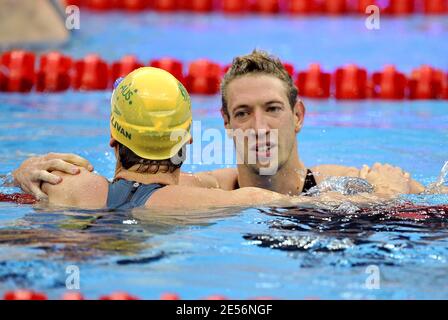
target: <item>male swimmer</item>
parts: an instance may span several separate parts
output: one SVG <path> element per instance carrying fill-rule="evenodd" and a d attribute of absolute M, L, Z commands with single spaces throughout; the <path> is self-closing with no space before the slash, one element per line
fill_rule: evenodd
<path fill-rule="evenodd" d="M 69 175 L 56 170 L 52 174 L 63 177 L 63 181 L 56 185 L 44 182 L 42 189 L 48 196 L 49 202 L 60 205 L 94 209 L 102 208 L 121 209 L 147 208 L 157 210 L 164 210 L 189 208 L 190 210 L 209 208 L 270 204 L 280 201 L 287 204 L 289 197 L 266 190 L 254 188 L 243 188 L 232 191 L 216 189 L 207 189 L 178 185 L 185 145 L 192 142 L 190 131 L 192 118 L 190 97 L 181 83 L 169 73 L 157 68 L 145 67 L 133 71 L 118 84 L 112 94 L 110 126 L 111 134 L 110 146 L 114 149 L 116 158 L 116 168 L 112 184 L 103 177 L 84 169 L 77 175 Z"/>
<path fill-rule="evenodd" d="M 277 171 L 267 176 L 260 173 L 264 166 L 260 161 L 238 163 L 237 168 L 223 169 L 193 174 L 180 173 L 179 185 L 222 189 L 230 191 L 245 187 L 257 187 L 288 195 L 297 195 L 302 194 L 317 185 L 321 185 L 328 177 L 355 177 L 364 179 L 373 185 L 375 193 L 391 195 L 419 193 L 425 190 L 423 186 L 411 178 L 410 174 L 397 167 L 376 163 L 370 168 L 364 165 L 361 169 L 336 165 L 321 165 L 310 168 L 306 168 L 299 155 L 296 136 L 302 130 L 305 114 L 304 104 L 298 98 L 298 91 L 292 79 L 278 58 L 261 51 L 254 50 L 251 54 L 235 58 L 221 85 L 222 103 L 222 116 L 226 130 L 253 130 L 257 135 L 254 144 L 244 146 L 255 152 L 259 158 L 276 155 Z M 44 156 L 27 159 L 13 174 L 16 184 L 40 198 L 47 197 L 38 186 L 43 181 L 52 184 L 60 183 L 61 177 L 49 173 L 56 168 L 69 174 L 76 174 L 80 169 L 76 166 L 91 167 L 87 160 L 73 154 L 49 154 Z M 258 139 L 258 132 L 268 136 L 275 131 L 278 141 L 273 144 L 267 143 L 270 139 Z"/>

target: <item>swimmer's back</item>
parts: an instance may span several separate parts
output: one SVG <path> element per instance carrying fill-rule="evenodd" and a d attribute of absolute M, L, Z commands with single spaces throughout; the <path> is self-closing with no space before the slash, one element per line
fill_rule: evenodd
<path fill-rule="evenodd" d="M 107 200 L 107 205 L 105 206 L 109 209 L 118 209 L 127 210 L 137 208 L 150 207 L 150 199 L 152 195 L 160 189 L 164 187 L 164 185 L 158 184 L 144 184 L 133 181 L 130 181 L 121 179 L 113 182 L 109 184 Z"/>
<path fill-rule="evenodd" d="M 57 171 L 51 172 L 63 178 L 62 182 L 57 185 L 52 185 L 45 182 L 42 187 L 43 191 L 48 194 L 49 202 L 54 204 L 77 207 L 92 209 L 101 209 L 105 208 L 112 209 L 131 209 L 139 207 L 150 207 L 151 200 L 151 196 L 164 186 L 159 184 L 149 184 L 147 185 L 121 179 L 111 183 L 103 177 L 82 168 L 78 175 L 71 175 Z"/>

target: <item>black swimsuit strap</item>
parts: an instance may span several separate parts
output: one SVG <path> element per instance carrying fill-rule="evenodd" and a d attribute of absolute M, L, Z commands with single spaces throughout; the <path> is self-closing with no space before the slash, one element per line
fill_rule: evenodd
<path fill-rule="evenodd" d="M 309 191 L 309 190 L 317 185 L 315 178 L 311 170 L 307 169 L 307 173 L 305 179 L 304 185 L 303 188 L 302 193 L 305 193 Z"/>

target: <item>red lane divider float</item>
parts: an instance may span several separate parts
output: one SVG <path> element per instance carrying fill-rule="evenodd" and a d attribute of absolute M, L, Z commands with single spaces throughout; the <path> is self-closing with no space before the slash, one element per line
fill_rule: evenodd
<path fill-rule="evenodd" d="M 183 9 L 189 11 L 197 13 L 209 13 L 213 11 L 214 9 L 214 1 L 212 0 L 193 0 L 191 1 L 184 1 L 185 5 Z"/>
<path fill-rule="evenodd" d="M 333 15 L 340 15 L 350 13 L 348 12 L 353 10 L 349 10 L 347 1 L 345 0 L 325 0 L 323 4 L 323 11 L 328 14 Z"/>
<path fill-rule="evenodd" d="M 181 300 L 180 296 L 178 294 L 172 293 L 165 293 L 161 295 L 160 300 Z"/>
<path fill-rule="evenodd" d="M 177 0 L 153 0 L 153 4 L 151 9 L 152 9 L 159 12 L 173 12 L 181 9 L 180 8 L 180 7 Z"/>
<path fill-rule="evenodd" d="M 131 55 L 127 55 L 118 61 L 114 62 L 111 66 L 109 72 L 109 88 L 112 87 L 114 81 L 120 77 L 124 77 L 130 73 L 134 70 L 144 66 L 143 62 L 138 61 L 136 57 Z"/>
<path fill-rule="evenodd" d="M 319 64 L 312 64 L 309 69 L 310 70 L 299 72 L 297 76 L 296 84 L 298 88 L 301 95 L 305 97 L 316 98 L 330 98 L 331 74 L 323 72 Z"/>
<path fill-rule="evenodd" d="M 183 74 L 183 65 L 181 61 L 175 59 L 169 58 L 161 58 L 163 59 L 159 59 L 150 61 L 149 65 L 152 67 L 160 68 L 169 72 L 174 76 L 180 81 L 185 84 L 185 78 Z"/>
<path fill-rule="evenodd" d="M 264 14 L 278 14 L 280 11 L 280 1 L 278 0 L 266 0 L 262 1 L 255 1 L 251 3 L 251 11 L 255 13 Z"/>
<path fill-rule="evenodd" d="M 74 68 L 74 72 L 72 76 L 72 87 L 76 90 L 104 90 L 108 88 L 109 79 L 108 78 L 108 66 L 106 62 L 100 58 L 100 55 L 92 54 L 87 56 L 81 60 L 75 62 Z"/>
<path fill-rule="evenodd" d="M 5 74 L 0 67 L 0 91 L 6 91 L 6 89 L 7 79 Z"/>
<path fill-rule="evenodd" d="M 366 14 L 366 11 L 368 7 L 374 5 L 378 6 L 377 0 L 359 0 L 358 3 L 356 10 L 359 14 Z"/>
<path fill-rule="evenodd" d="M 41 56 L 39 69 L 36 74 L 36 90 L 40 92 L 48 91 L 53 92 L 65 91 L 65 90 L 69 89 L 71 82 L 70 75 L 70 71 L 73 65 L 73 60 L 69 57 L 65 56 L 58 52 L 51 52 Z"/>
<path fill-rule="evenodd" d="M 65 0 L 66 7 L 67 6 L 72 5 L 79 6 L 77 7 L 85 6 L 85 0 Z"/>
<path fill-rule="evenodd" d="M 189 65 L 188 73 L 185 79 L 185 82 L 187 90 L 188 91 L 194 94 L 215 94 L 219 92 L 219 87 L 222 77 L 223 71 L 222 67 L 218 64 L 205 59 L 200 59 L 193 62 Z"/>
<path fill-rule="evenodd" d="M 46 300 L 48 299 L 46 295 L 42 293 L 37 292 L 30 290 L 16 290 L 14 291 L 10 291 L 5 293 L 3 299 L 6 300 Z"/>
<path fill-rule="evenodd" d="M 228 14 L 242 14 L 247 12 L 250 11 L 250 5 L 248 0 L 222 0 L 220 8 L 223 13 Z"/>
<path fill-rule="evenodd" d="M 291 77 L 294 77 L 295 72 L 295 68 L 293 64 L 289 63 L 283 63 L 283 65 L 286 70 Z"/>
<path fill-rule="evenodd" d="M 83 5 L 87 8 L 95 10 L 102 11 L 116 9 L 122 9 L 121 5 L 122 1 L 112 0 L 85 0 L 81 1 L 81 5 Z"/>
<path fill-rule="evenodd" d="M 448 13 L 448 1 L 444 0 L 428 0 L 424 1 L 424 13 L 427 14 L 444 14 Z"/>
<path fill-rule="evenodd" d="M 225 296 L 221 295 L 213 295 L 203 298 L 203 300 L 228 300 L 230 299 Z"/>
<path fill-rule="evenodd" d="M 429 66 L 425 65 L 413 71 L 409 83 L 410 95 L 410 99 L 418 99 L 422 100 L 446 98 L 446 94 L 448 89 L 448 79 L 447 75 L 440 71 Z"/>
<path fill-rule="evenodd" d="M 391 15 L 405 15 L 417 13 L 422 14 L 448 14 L 448 5 L 447 0 L 390 0 L 386 1 L 372 0 L 195 0 L 191 1 L 183 0 L 66 0 L 66 5 L 74 5 L 100 12 L 106 12 L 112 10 L 122 10 L 130 12 L 138 12 L 146 10 L 150 10 L 163 13 L 170 13 L 179 11 L 199 13 L 222 12 L 226 14 L 242 14 L 246 13 L 265 14 L 298 14 L 303 15 L 316 14 L 343 15 L 356 13 L 361 14 L 365 14 L 366 7 L 370 5 L 378 5 L 383 13 Z"/>
<path fill-rule="evenodd" d="M 366 69 L 352 64 L 338 68 L 333 72 L 323 71 L 319 64 L 311 64 L 308 70 L 298 70 L 290 63 L 284 62 L 285 68 L 294 80 L 299 90 L 299 95 L 303 97 L 326 99 L 333 97 L 337 99 L 389 99 L 393 100 L 408 99 L 426 99 L 431 100 L 448 99 L 448 74 L 442 70 L 425 65 L 413 70 L 409 76 L 399 71 L 392 65 L 386 66 L 383 70 L 374 72 L 369 74 Z M 34 53 L 21 50 L 5 52 L 0 58 L 0 91 L 7 92 L 30 92 L 34 87 L 37 92 L 58 92 L 70 89 L 86 91 L 110 89 L 117 78 L 122 77 L 145 64 L 131 54 L 109 64 L 98 55 L 91 54 L 79 60 L 75 60 L 58 52 L 50 52 L 41 56 L 37 72 L 34 67 L 36 58 Z M 171 73 L 184 84 L 191 94 L 213 95 L 219 93 L 220 83 L 224 74 L 228 70 L 229 65 L 223 66 L 207 59 L 198 59 L 185 66 L 181 61 L 166 57 L 149 61 L 148 65 L 164 69 Z"/>
<path fill-rule="evenodd" d="M 35 62 L 35 56 L 33 53 L 21 50 L 5 52 L 1 57 L 0 66 L 4 77 L 2 91 L 13 92 L 30 92 L 35 82 L 35 72 L 34 68 Z M 10 72 L 5 72 L 4 70 L 8 70 Z"/>
<path fill-rule="evenodd" d="M 395 100 L 405 99 L 407 81 L 406 76 L 402 73 L 396 70 L 395 66 L 390 65 L 386 66 L 382 72 L 377 72 L 373 73 L 372 78 L 372 82 L 373 86 L 372 90 L 372 94 L 374 98 Z"/>
<path fill-rule="evenodd" d="M 32 290 L 20 289 L 6 292 L 3 296 L 3 300 L 48 300 L 47 295 L 43 293 L 34 291 Z M 138 297 L 130 294 L 126 292 L 118 291 L 107 295 L 100 296 L 98 300 L 142 300 Z M 81 293 L 77 292 L 67 292 L 62 295 L 62 300 L 88 300 Z M 160 296 L 159 300 L 182 300 L 178 294 L 174 293 L 165 293 Z M 229 298 L 225 296 L 221 295 L 211 295 L 206 297 L 202 298 L 202 300 L 229 300 Z M 258 297 L 252 298 L 249 300 L 276 300 L 276 298 L 270 297 Z"/>
<path fill-rule="evenodd" d="M 141 11 L 147 9 L 148 5 L 148 0 L 128 0 L 122 2 L 122 8 L 125 10 L 130 11 L 134 11 L 136 12 Z"/>
<path fill-rule="evenodd" d="M 335 94 L 336 99 L 347 99 L 352 100 L 367 99 L 367 78 L 368 78 L 366 70 L 355 65 L 349 65 L 344 67 L 337 69 L 334 76 L 335 80 L 336 87 Z"/>
<path fill-rule="evenodd" d="M 11 202 L 19 204 L 33 204 L 37 202 L 37 199 L 33 196 L 29 194 L 19 193 L 10 194 L 6 194 L 0 193 L 0 202 Z"/>
<path fill-rule="evenodd" d="M 320 11 L 319 8 L 319 4 L 313 0 L 289 0 L 287 6 L 287 12 L 294 15 L 295 14 L 306 15 L 316 13 Z"/>
<path fill-rule="evenodd" d="M 116 292 L 109 295 L 102 296 L 101 295 L 100 300 L 139 300 L 139 298 L 135 296 L 129 294 L 125 292 Z"/>
<path fill-rule="evenodd" d="M 85 300 L 84 296 L 80 293 L 76 292 L 68 292 L 64 294 L 63 293 L 62 300 Z"/>
<path fill-rule="evenodd" d="M 395 15 L 407 15 L 411 14 L 415 12 L 415 0 L 389 0 L 389 5 L 385 8 L 384 12 L 388 14 Z"/>

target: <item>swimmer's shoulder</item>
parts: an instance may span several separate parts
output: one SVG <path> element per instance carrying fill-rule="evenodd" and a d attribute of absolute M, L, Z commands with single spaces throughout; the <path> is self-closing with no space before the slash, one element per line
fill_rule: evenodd
<path fill-rule="evenodd" d="M 62 182 L 56 185 L 52 185 L 48 183 L 44 183 L 42 186 L 42 190 L 48 195 L 49 202 L 55 204 L 93 209 L 104 208 L 107 202 L 108 188 L 109 183 L 106 178 L 89 171 L 83 168 L 80 168 L 80 173 L 76 175 L 72 175 L 57 171 L 53 171 L 52 173 L 63 178 Z"/>
<path fill-rule="evenodd" d="M 238 188 L 238 173 L 236 168 L 226 168 L 212 171 L 193 173 L 195 174 L 182 173 L 181 175 L 179 184 L 185 186 L 191 186 L 205 188 L 212 188 L 225 190 L 229 191 L 234 190 Z"/>
<path fill-rule="evenodd" d="M 238 172 L 236 168 L 225 168 L 223 169 L 219 169 L 212 171 L 209 172 L 210 175 L 215 178 L 218 185 L 220 189 L 229 191 L 234 190 L 239 188 L 238 185 Z"/>

